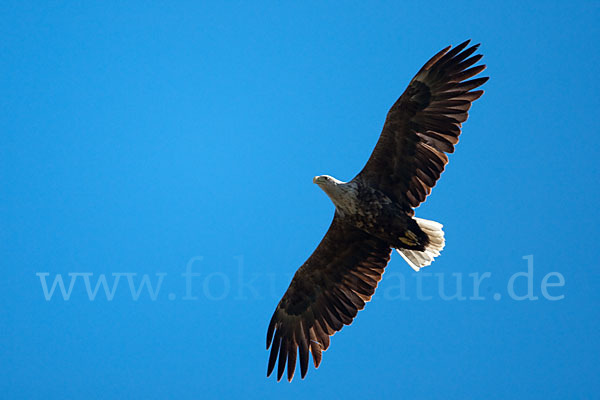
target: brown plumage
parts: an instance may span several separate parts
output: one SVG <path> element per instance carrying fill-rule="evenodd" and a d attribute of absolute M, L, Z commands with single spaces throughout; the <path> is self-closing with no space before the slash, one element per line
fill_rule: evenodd
<path fill-rule="evenodd" d="M 468 47 L 469 40 L 450 50 L 449 46 L 430 59 L 413 78 L 405 91 L 389 111 L 381 135 L 369 160 L 361 172 L 350 182 L 344 183 L 327 176 L 316 177 L 315 181 L 328 195 L 337 207 L 331 226 L 316 250 L 297 271 L 288 289 L 276 308 L 269 325 L 267 335 L 267 348 L 272 347 L 268 363 L 267 377 L 271 374 L 277 363 L 277 380 L 281 379 L 287 366 L 287 378 L 292 381 L 298 355 L 302 379 L 306 376 L 311 352 L 315 368 L 319 366 L 323 352 L 329 347 L 331 335 L 348 325 L 371 298 L 390 258 L 392 248 L 396 248 L 409 264 L 416 269 L 429 264 L 445 245 L 440 224 L 415 218 L 413 209 L 421 204 L 430 193 L 448 162 L 447 153 L 452 153 L 460 135 L 462 123 L 466 121 L 471 103 L 483 94 L 483 90 L 473 90 L 486 82 L 488 78 L 470 79 L 485 69 L 485 65 L 473 66 L 482 56 L 473 54 L 479 45 Z"/>

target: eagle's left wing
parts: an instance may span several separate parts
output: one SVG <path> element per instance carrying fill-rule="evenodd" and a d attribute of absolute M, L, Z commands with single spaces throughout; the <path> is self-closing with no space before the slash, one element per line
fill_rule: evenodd
<path fill-rule="evenodd" d="M 364 308 L 365 302 L 370 300 L 390 258 L 391 249 L 385 242 L 345 223 L 336 213 L 330 228 L 317 248 L 309 258 L 297 271 L 288 289 L 276 308 L 269 325 L 267 335 L 267 350 L 272 345 L 268 365 L 267 377 L 271 374 L 279 357 L 277 380 L 281 379 L 287 363 L 287 378 L 291 381 L 295 371 L 297 355 L 299 353 L 301 373 L 302 379 L 306 375 L 309 359 L 309 349 L 312 354 L 315 367 L 319 366 L 321 359 L 321 352 L 328 348 L 330 336 L 352 322 L 358 311 Z"/>
<path fill-rule="evenodd" d="M 397 203 L 402 205 L 407 213 L 413 214 L 413 208 L 418 207 L 430 193 L 448 161 L 447 153 L 452 153 L 460 135 L 462 123 L 468 119 L 468 111 L 472 103 L 483 94 L 483 90 L 474 90 L 487 81 L 487 77 L 471 79 L 485 69 L 485 65 L 472 66 L 481 59 L 483 55 L 473 55 L 480 45 L 475 45 L 468 48 L 469 40 L 451 49 L 446 47 L 429 60 L 414 77 L 405 91 L 389 111 L 380 137 L 370 158 L 364 168 L 354 179 L 359 179 L 369 186 L 379 189 Z"/>

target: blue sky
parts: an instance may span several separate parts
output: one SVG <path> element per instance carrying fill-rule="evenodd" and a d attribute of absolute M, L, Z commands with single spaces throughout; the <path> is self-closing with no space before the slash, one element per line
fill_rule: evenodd
<path fill-rule="evenodd" d="M 1 59 L 0 66 L 0 252 L 3 277 L 0 281 L 0 377 L 0 390 L 6 398 L 283 398 L 590 398 L 598 396 L 599 313 L 598 234 L 599 165 L 597 160 L 600 14 L 598 2 L 401 2 L 50 2 L 5 1 L 0 8 Z M 265 331 L 272 313 L 295 271 L 319 243 L 333 215 L 332 203 L 312 182 L 312 176 L 326 173 L 347 181 L 364 165 L 377 139 L 387 111 L 422 64 L 439 49 L 469 38 L 481 43 L 489 79 L 484 97 L 474 104 L 459 144 L 440 182 L 416 215 L 444 223 L 448 246 L 434 264 L 417 277 L 397 254 L 392 260 L 373 299 L 350 327 L 335 335 L 318 371 L 311 367 L 305 380 L 278 383 L 266 377 Z M 102 275 L 115 292 L 107 296 L 101 287 L 92 301 L 84 283 L 93 289 Z M 69 296 L 49 289 L 60 274 Z M 472 280 L 486 274 L 477 293 Z M 445 298 L 459 290 L 464 300 Z M 528 292 L 537 300 L 516 300 Z M 186 281 L 186 269 L 196 274 Z"/>

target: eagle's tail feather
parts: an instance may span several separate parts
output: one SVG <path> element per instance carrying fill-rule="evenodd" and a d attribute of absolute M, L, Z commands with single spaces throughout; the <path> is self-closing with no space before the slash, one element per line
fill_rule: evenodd
<path fill-rule="evenodd" d="M 411 250 L 405 249 L 397 249 L 398 252 L 404 259 L 415 271 L 419 271 L 422 268 L 429 265 L 433 262 L 434 258 L 438 256 L 444 247 L 445 244 L 444 233 L 442 229 L 443 225 L 434 221 L 427 220 L 419 218 L 414 218 L 421 230 L 427 234 L 429 238 L 429 242 L 424 251 Z"/>

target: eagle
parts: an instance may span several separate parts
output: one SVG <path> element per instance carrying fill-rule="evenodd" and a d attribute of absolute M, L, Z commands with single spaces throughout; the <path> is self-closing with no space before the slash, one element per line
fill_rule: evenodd
<path fill-rule="evenodd" d="M 323 352 L 329 348 L 331 336 L 345 325 L 350 325 L 357 314 L 371 300 L 394 248 L 415 271 L 432 263 L 444 248 L 445 242 L 442 225 L 436 222 L 415 217 L 414 211 L 429 195 L 448 162 L 447 153 L 453 152 L 472 103 L 483 95 L 483 90 L 475 90 L 487 81 L 488 77 L 473 78 L 485 69 L 485 65 L 474 66 L 483 56 L 475 53 L 480 44 L 469 47 L 468 40 L 453 48 L 449 46 L 438 52 L 418 71 L 404 92 L 389 110 L 380 137 L 366 165 L 350 182 L 344 182 L 327 175 L 316 176 L 313 180 L 327 195 L 335 205 L 335 213 L 330 227 L 315 251 L 296 272 L 287 290 L 277 306 L 267 329 L 266 348 L 271 348 L 267 368 L 267 377 L 271 375 L 277 362 L 277 381 L 281 380 L 287 366 L 287 380 L 293 380 L 298 355 L 302 379 L 306 376 L 311 352 L 315 368 L 319 367 Z"/>

